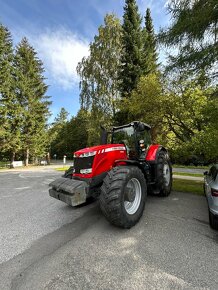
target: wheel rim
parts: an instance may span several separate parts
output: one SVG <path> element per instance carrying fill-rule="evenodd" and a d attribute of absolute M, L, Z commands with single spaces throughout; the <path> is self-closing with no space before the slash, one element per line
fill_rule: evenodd
<path fill-rule="evenodd" d="M 135 214 L 140 206 L 142 193 L 141 186 L 140 182 L 135 178 L 133 178 L 129 180 L 126 186 L 126 189 L 131 190 L 133 193 L 134 194 L 133 201 L 128 201 L 126 197 L 125 196 L 127 195 L 124 195 L 124 207 L 127 213 L 131 215 Z"/>
<path fill-rule="evenodd" d="M 170 168 L 168 163 L 165 163 L 163 169 L 163 174 L 165 182 L 165 185 L 168 186 L 170 182 L 171 177 Z"/>

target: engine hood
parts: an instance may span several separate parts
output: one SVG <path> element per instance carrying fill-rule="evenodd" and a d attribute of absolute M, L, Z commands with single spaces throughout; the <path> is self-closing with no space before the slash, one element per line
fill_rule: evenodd
<path fill-rule="evenodd" d="M 74 157 L 80 157 L 81 155 L 85 157 L 88 156 L 86 157 L 93 155 L 105 152 L 120 150 L 126 150 L 124 144 L 104 144 L 106 145 L 101 145 L 90 147 L 84 148 L 79 150 L 74 153 Z"/>

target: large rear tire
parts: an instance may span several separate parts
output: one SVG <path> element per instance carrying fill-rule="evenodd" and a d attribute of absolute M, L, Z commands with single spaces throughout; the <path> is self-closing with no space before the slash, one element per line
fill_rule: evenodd
<path fill-rule="evenodd" d="M 126 228 L 130 228 L 136 224 L 142 216 L 145 204 L 147 194 L 147 190 L 146 181 L 144 176 L 142 172 L 138 167 L 134 166 L 119 166 L 112 169 L 107 175 L 104 180 L 103 184 L 101 188 L 100 203 L 101 210 L 108 221 L 112 224 L 119 227 Z"/>
<path fill-rule="evenodd" d="M 209 220 L 211 228 L 215 230 L 218 230 L 218 216 L 216 216 L 210 212 L 210 209 L 209 212 Z"/>
<path fill-rule="evenodd" d="M 172 184 L 172 168 L 170 160 L 167 153 L 164 151 L 160 151 L 157 160 L 157 186 L 159 193 L 159 195 L 164 197 L 168 196 L 171 192 Z"/>

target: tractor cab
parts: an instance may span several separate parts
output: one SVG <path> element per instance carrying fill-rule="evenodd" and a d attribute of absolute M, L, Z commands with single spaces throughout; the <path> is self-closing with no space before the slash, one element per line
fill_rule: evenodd
<path fill-rule="evenodd" d="M 112 130 L 112 136 L 111 143 L 114 144 L 124 144 L 126 148 L 129 159 L 145 159 L 146 155 L 148 149 L 151 144 L 151 140 L 150 131 L 151 127 L 147 124 L 142 122 L 136 121 L 135 121 L 128 124 L 122 126 L 114 127 Z"/>

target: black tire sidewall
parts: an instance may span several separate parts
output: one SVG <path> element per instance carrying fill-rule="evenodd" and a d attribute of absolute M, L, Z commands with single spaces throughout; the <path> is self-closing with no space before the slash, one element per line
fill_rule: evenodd
<path fill-rule="evenodd" d="M 157 158 L 157 174 L 156 172 L 157 180 L 157 185 L 161 196 L 167 196 L 170 194 L 172 186 L 172 168 L 170 160 L 167 153 L 163 151 L 160 151 Z M 165 179 L 163 171 L 165 163 L 166 164 L 167 164 L 169 168 L 170 172 L 170 180 L 167 186 L 165 180 Z"/>

